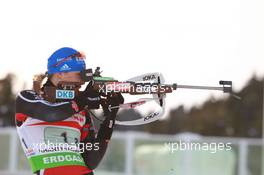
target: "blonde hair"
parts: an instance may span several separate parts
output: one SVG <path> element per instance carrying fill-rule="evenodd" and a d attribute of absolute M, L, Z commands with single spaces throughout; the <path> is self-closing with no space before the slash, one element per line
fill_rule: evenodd
<path fill-rule="evenodd" d="M 42 74 L 44 73 L 34 75 L 33 80 L 33 90 L 39 94 L 42 94 L 43 93 L 41 89 L 43 85 L 43 80 L 46 78 L 48 78 L 48 73 L 46 72 L 47 73 Z"/>

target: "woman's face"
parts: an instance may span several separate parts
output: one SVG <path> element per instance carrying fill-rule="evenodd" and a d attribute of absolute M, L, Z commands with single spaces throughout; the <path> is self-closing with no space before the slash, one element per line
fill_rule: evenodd
<path fill-rule="evenodd" d="M 75 72 L 68 72 L 60 73 L 60 77 L 59 75 L 60 81 L 71 82 L 81 82 L 79 83 L 83 82 L 81 79 L 80 72 L 79 71 Z"/>
<path fill-rule="evenodd" d="M 86 82 L 82 81 L 81 76 L 79 71 L 75 71 L 77 72 L 66 72 L 54 74 L 56 75 L 52 77 L 52 79 L 55 85 L 56 85 L 60 82 L 67 82 L 80 83 L 82 85 Z"/>

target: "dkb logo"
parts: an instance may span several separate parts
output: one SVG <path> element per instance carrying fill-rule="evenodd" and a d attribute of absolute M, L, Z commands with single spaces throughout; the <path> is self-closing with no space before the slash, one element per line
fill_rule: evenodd
<path fill-rule="evenodd" d="M 73 99 L 74 97 L 74 91 L 72 90 L 56 90 L 56 99 Z"/>

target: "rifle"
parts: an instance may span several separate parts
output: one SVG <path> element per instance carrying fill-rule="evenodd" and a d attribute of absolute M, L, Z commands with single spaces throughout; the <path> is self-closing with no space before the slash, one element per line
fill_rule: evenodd
<path fill-rule="evenodd" d="M 140 95 L 151 94 L 153 98 L 141 98 L 136 101 L 122 104 L 118 106 L 113 106 L 109 107 L 110 109 L 115 108 L 135 108 L 144 104 L 150 101 L 155 101 L 160 107 L 160 109 L 154 112 L 153 112 L 142 118 L 129 121 L 116 121 L 116 124 L 129 126 L 134 125 L 140 125 L 150 123 L 157 120 L 161 118 L 165 111 L 165 99 L 166 95 L 178 89 L 188 89 L 209 90 L 220 91 L 231 94 L 234 98 L 241 99 L 232 92 L 232 81 L 219 81 L 219 86 L 206 86 L 184 85 L 180 85 L 176 83 L 170 84 L 165 84 L 165 80 L 162 74 L 157 72 L 140 75 L 121 82 L 111 77 L 105 77 L 101 76 L 100 67 L 97 67 L 95 71 L 91 69 L 87 69 L 81 72 L 81 77 L 83 81 L 88 82 L 93 82 L 92 86 L 102 94 L 106 94 L 111 92 L 115 92 L 126 93 L 132 95 Z"/>

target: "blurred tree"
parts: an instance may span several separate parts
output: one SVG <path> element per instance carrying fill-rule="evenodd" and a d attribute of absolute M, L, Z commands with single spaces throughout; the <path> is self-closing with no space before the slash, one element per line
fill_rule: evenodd
<path fill-rule="evenodd" d="M 254 76 L 248 83 L 238 94 L 238 95 L 242 97 L 242 101 L 238 101 L 232 98 L 229 98 L 228 102 L 229 112 L 229 116 L 232 116 L 233 119 L 232 122 L 234 128 L 234 132 L 235 136 L 244 137 L 261 137 L 262 129 L 262 114 L 263 92 L 263 85 L 264 79 L 260 80 L 259 80 Z"/>
<path fill-rule="evenodd" d="M 167 119 L 163 121 L 158 121 L 145 126 L 145 131 L 153 133 L 175 134 L 181 132 L 193 132 L 201 134 L 207 136 L 222 136 L 245 137 L 261 137 L 262 129 L 262 115 L 263 87 L 264 79 L 259 80 L 254 75 L 243 89 L 235 94 L 243 98 L 241 100 L 237 100 L 231 96 L 225 99 L 221 99 L 217 100 L 212 97 L 205 102 L 201 107 L 193 107 L 188 111 L 184 111 L 183 105 L 175 109 L 172 109 Z"/>
<path fill-rule="evenodd" d="M 0 80 L 0 95 L 1 93 L 0 100 L 0 126 L 14 126 L 14 113 L 15 109 L 14 108 L 15 100 L 15 96 L 12 90 L 13 85 L 12 83 L 15 76 L 14 74 L 7 74 L 6 77 Z"/>

